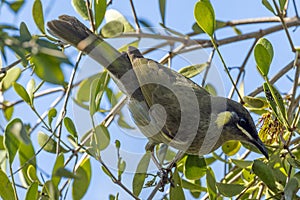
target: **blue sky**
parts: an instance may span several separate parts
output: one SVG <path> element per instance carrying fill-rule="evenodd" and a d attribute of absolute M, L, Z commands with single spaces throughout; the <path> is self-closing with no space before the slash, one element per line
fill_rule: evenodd
<path fill-rule="evenodd" d="M 232 0 L 222 1 L 212 0 L 217 19 L 227 20 L 251 18 L 272 16 L 271 12 L 261 5 L 261 1 L 248 1 Z M 194 22 L 193 11 L 194 5 L 196 1 L 167 1 L 166 12 L 166 25 L 171 28 L 183 33 L 189 33 Z M 87 194 L 83 199 L 107 199 L 109 194 L 115 194 L 120 191 L 120 199 L 127 199 L 128 195 L 123 192 L 118 186 L 113 184 L 109 178 L 101 171 L 99 163 L 93 162 L 93 171 L 92 182 Z M 289 45 L 284 32 L 279 32 L 266 37 L 272 42 L 275 52 L 274 59 L 271 67 L 270 78 L 289 62 L 293 59 L 294 54 L 291 53 Z M 28 1 L 17 16 L 13 15 L 5 5 L 0 9 L 0 22 L 3 23 L 13 24 L 17 27 L 23 20 L 27 25 L 32 34 L 39 34 L 31 16 L 31 12 L 33 1 Z M 253 40 L 249 40 L 224 46 L 220 48 L 222 54 L 228 66 L 233 67 L 241 65 Z M 155 27 L 159 27 L 161 20 L 159 10 L 158 1 L 139 1 L 135 0 L 134 2 L 137 13 L 141 19 L 145 19 Z M 62 14 L 73 15 L 80 18 L 71 5 L 70 1 L 60 0 L 62 1 L 44 0 L 43 3 L 45 15 L 45 22 L 56 18 Z M 259 76 L 255 66 L 254 58 L 251 56 L 247 68 L 245 91 L 246 94 L 254 89 L 263 83 L 263 79 Z M 114 0 L 111 9 L 118 9 L 133 25 L 133 19 L 129 1 L 121 0 Z M 121 134 L 122 141 L 125 140 L 124 144 L 129 144 L 126 148 L 130 149 L 129 150 L 143 152 L 146 141 L 143 137 L 136 139 L 141 142 L 136 142 L 131 146 L 131 139 Z M 223 73 L 221 64 L 217 56 L 213 63 L 221 69 L 219 72 L 224 84 L 224 90 L 220 90 L 220 95 L 226 95 L 230 89 L 230 85 L 228 79 Z M 23 106 L 18 106 L 16 110 L 15 116 L 24 117 L 29 122 L 37 119 L 31 111 Z M 55 157 L 47 153 L 39 155 L 39 165 L 44 170 L 49 170 L 49 166 L 48 161 Z M 263 29 L 271 25 L 261 24 L 260 25 L 244 26 L 237 27 L 244 33 Z M 288 91 L 291 85 L 287 78 L 283 77 L 276 85 L 283 91 Z M 226 28 L 216 33 L 217 38 L 223 38 L 235 35 L 231 28 Z M 132 173 L 125 173 L 123 179 L 125 184 L 131 187 Z M 299 33 L 298 29 L 292 34 L 295 45 L 299 44 Z M 118 131 L 125 132 L 114 125 L 111 129 L 111 133 Z M 220 176 L 224 172 L 219 170 L 215 166 L 215 173 Z M 140 197 L 145 198 L 150 190 L 145 190 Z M 25 83 L 30 79 L 24 75 L 21 80 Z M 8 59 L 9 63 L 15 60 L 14 56 L 10 55 Z M 15 97 L 12 91 L 8 94 L 7 99 Z M 295 15 L 293 9 L 289 9 L 289 16 Z M 69 73 L 71 69 L 67 67 L 64 72 Z M 70 106 L 70 112 L 74 112 L 74 107 Z M 84 63 L 91 65 L 91 61 L 88 60 Z M 38 100 L 36 104 L 42 103 L 44 100 Z M 120 137 L 114 133 L 113 139 Z M 45 105 L 41 104 L 39 106 L 41 110 Z M 0 117 L 0 124 L 5 122 Z M 70 193 L 67 199 L 71 199 Z M 128 163 L 135 161 L 131 159 Z M 205 35 L 200 38 L 207 38 Z M 125 113 L 129 111 L 123 109 Z M 209 48 L 206 53 L 209 54 Z M 25 191 L 20 190 L 22 194 Z M 101 70 L 97 67 L 96 70 Z M 27 75 L 31 74 L 28 71 Z M 37 136 L 34 133 L 33 137 Z"/>

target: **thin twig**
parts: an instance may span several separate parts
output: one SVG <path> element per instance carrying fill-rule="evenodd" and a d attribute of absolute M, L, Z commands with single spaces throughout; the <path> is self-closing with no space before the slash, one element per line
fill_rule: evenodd
<path fill-rule="evenodd" d="M 236 93 L 237 93 L 240 100 L 241 104 L 243 104 L 243 99 L 237 87 L 237 86 L 234 81 L 230 73 L 226 63 L 222 55 L 214 38 L 212 37 L 211 36 L 211 41 L 218 54 L 220 58 L 226 73 L 228 77 L 229 78 L 232 85 L 236 91 Z"/>
<path fill-rule="evenodd" d="M 281 11 L 276 1 L 274 0 L 273 0 L 273 4 L 274 4 L 276 10 L 281 22 L 283 27 L 286 34 L 292 50 L 294 53 L 296 50 L 293 43 L 292 39 L 289 33 L 288 29 L 286 25 Z"/>
<path fill-rule="evenodd" d="M 23 59 L 19 59 L 15 61 L 9 65 L 5 67 L 1 68 L 0 69 L 0 75 L 4 73 L 4 74 L 7 73 L 8 70 L 14 67 L 20 63 L 21 63 Z M 24 57 L 27 59 L 29 59 L 31 56 L 31 54 L 28 54 Z"/>
<path fill-rule="evenodd" d="M 132 0 L 129 0 L 130 2 L 131 7 L 134 19 L 136 25 L 137 33 L 140 33 L 141 29 L 140 27 L 138 18 L 136 12 L 134 5 Z"/>
<path fill-rule="evenodd" d="M 292 111 L 294 110 L 292 110 L 295 104 L 296 90 L 297 92 L 299 77 L 299 73 L 300 69 L 299 69 L 300 67 L 299 56 L 298 52 L 296 52 L 296 56 L 294 64 L 296 68 L 295 76 L 294 78 L 294 82 L 292 90 L 289 108 L 287 114 L 289 120 L 293 119 L 292 118 L 292 113 L 293 113 Z"/>
<path fill-rule="evenodd" d="M 254 48 L 257 41 L 257 38 L 253 43 L 247 54 L 245 59 L 244 60 L 239 70 L 239 73 L 236 79 L 235 84 L 237 85 L 242 75 L 245 71 L 245 67 L 249 59 Z M 233 96 L 235 89 L 234 91 L 234 87 L 232 87 L 230 92 L 229 93 L 228 97 L 230 100 Z"/>
<path fill-rule="evenodd" d="M 297 17 L 299 18 L 299 16 L 296 3 L 295 0 L 291 1 L 293 2 L 293 4 L 295 11 Z"/>
<path fill-rule="evenodd" d="M 90 2 L 89 0 L 86 0 L 86 7 L 88 12 L 88 16 L 91 26 L 92 32 L 94 32 L 95 34 L 96 30 L 95 25 L 93 17 L 93 13 L 91 9 Z"/>
<path fill-rule="evenodd" d="M 124 190 L 131 196 L 135 199 L 138 200 L 140 200 L 140 198 L 139 198 L 130 191 L 132 190 L 130 190 L 119 180 L 112 174 L 110 170 L 106 165 L 101 158 L 102 157 L 98 157 L 98 159 L 97 159 L 106 170 L 109 174 L 113 182 L 118 185 Z"/>
<path fill-rule="evenodd" d="M 249 189 L 256 183 L 256 178 L 254 178 L 254 180 L 243 190 L 242 190 L 236 198 L 236 199 L 240 199 L 247 191 Z"/>
<path fill-rule="evenodd" d="M 215 50 L 214 48 L 211 52 L 207 62 L 208 66 L 207 66 L 205 71 L 204 74 L 201 85 L 202 85 L 203 88 L 205 86 L 205 84 L 209 71 L 210 70 L 213 58 L 214 56 Z"/>
<path fill-rule="evenodd" d="M 56 128 L 59 127 L 58 136 L 57 148 L 56 150 L 57 156 L 60 151 L 60 147 L 61 137 L 62 127 L 61 123 L 63 120 L 67 112 L 67 110 L 68 100 L 69 100 L 72 88 L 73 82 L 75 78 L 76 73 L 81 59 L 83 54 L 81 51 L 78 55 L 77 60 L 76 58 L 76 63 L 72 71 L 68 85 L 65 95 L 65 98 L 62 109 L 59 116 L 61 117 L 59 119 L 58 117 L 58 122 Z"/>
<path fill-rule="evenodd" d="M 14 177 L 13 168 L 12 170 L 12 165 L 10 162 L 9 167 L 9 168 L 11 176 L 14 193 L 14 196 L 16 200 L 18 200 L 19 199 L 17 193 L 16 185 Z"/>

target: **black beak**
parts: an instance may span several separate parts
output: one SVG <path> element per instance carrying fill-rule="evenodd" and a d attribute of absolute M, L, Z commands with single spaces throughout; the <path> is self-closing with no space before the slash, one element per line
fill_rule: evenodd
<path fill-rule="evenodd" d="M 259 152 L 260 151 L 268 160 L 269 158 L 268 152 L 265 146 L 262 141 L 258 138 L 255 140 L 250 140 L 251 143 L 258 148 Z"/>

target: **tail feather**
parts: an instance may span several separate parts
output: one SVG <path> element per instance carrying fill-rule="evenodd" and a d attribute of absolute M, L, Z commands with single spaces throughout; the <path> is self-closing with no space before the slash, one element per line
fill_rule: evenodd
<path fill-rule="evenodd" d="M 74 46 L 88 55 L 99 63 L 109 71 L 118 86 L 122 92 L 129 96 L 133 96 L 137 100 L 143 100 L 143 96 L 140 90 L 138 82 L 134 72 L 133 72 L 131 63 L 127 53 L 122 53 L 122 54 L 109 44 L 95 34 L 76 18 L 71 16 L 65 15 L 61 15 L 58 20 L 52 20 L 47 23 L 48 29 L 51 34 L 63 41 Z"/>

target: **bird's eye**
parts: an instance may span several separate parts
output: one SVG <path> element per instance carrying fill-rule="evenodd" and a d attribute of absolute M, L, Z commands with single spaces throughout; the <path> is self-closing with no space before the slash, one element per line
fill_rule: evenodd
<path fill-rule="evenodd" d="M 243 126 L 243 128 L 246 124 L 246 120 L 242 118 L 239 120 L 239 125 Z"/>

